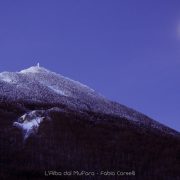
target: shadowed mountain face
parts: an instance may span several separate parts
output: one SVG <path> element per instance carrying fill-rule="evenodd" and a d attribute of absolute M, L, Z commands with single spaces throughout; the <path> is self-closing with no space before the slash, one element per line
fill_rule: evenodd
<path fill-rule="evenodd" d="M 90 175 L 78 174 L 69 177 L 65 176 L 57 177 L 63 179 L 76 179 L 77 177 L 81 179 L 105 179 L 107 174 L 111 172 L 110 179 L 150 179 L 180 179 L 179 169 L 180 165 L 180 134 L 173 130 L 132 109 L 111 101 L 100 95 L 90 88 L 78 82 L 74 81 L 42 68 L 36 67 L 32 67 L 17 73 L 4 72 L 0 74 L 0 152 L 0 175 L 1 179 L 26 179 L 29 177 L 36 179 L 52 178 L 53 176 L 45 177 L 45 172 L 52 171 L 62 172 L 65 171 L 91 172 Z M 132 172 L 136 174 L 123 176 L 113 175 L 113 172 Z M 95 177 L 92 173 L 95 172 Z"/>

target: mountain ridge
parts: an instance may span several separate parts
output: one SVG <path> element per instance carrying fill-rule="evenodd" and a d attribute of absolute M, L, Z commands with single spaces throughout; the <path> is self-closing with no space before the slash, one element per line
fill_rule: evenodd
<path fill-rule="evenodd" d="M 133 109 L 120 104 L 116 102 L 111 101 L 100 95 L 95 91 L 87 86 L 77 81 L 72 80 L 61 75 L 50 71 L 42 67 L 37 66 L 33 66 L 27 69 L 23 70 L 19 72 L 4 72 L 0 73 L 0 97 L 5 96 L 11 99 L 12 97 L 12 101 L 20 101 L 25 102 L 30 101 L 36 103 L 40 102 L 45 103 L 63 104 L 73 109 L 98 112 L 102 113 L 115 115 L 146 125 L 150 128 L 155 128 L 166 132 L 170 134 L 179 134 L 178 132 L 164 125 Z"/>

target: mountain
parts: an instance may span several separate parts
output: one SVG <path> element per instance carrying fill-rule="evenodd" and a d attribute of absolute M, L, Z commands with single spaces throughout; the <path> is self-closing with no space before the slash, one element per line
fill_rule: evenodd
<path fill-rule="evenodd" d="M 139 112 L 113 101 L 109 100 L 87 86 L 38 66 L 34 66 L 19 72 L 4 72 L 0 73 L 0 142 L 1 146 L 0 151 L 0 177 L 6 179 L 10 178 L 17 179 L 28 179 L 28 177 L 36 179 L 43 179 L 45 176 L 60 173 L 56 177 L 60 176 L 61 172 L 67 172 L 60 177 L 66 179 L 72 178 L 93 179 L 103 179 L 107 176 L 112 179 L 120 178 L 127 179 L 180 179 L 179 169 L 180 165 L 180 133 L 158 122 Z M 125 172 L 129 172 L 128 176 Z"/>

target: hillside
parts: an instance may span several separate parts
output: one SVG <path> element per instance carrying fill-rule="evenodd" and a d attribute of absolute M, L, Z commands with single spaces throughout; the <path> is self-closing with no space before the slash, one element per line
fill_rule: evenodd
<path fill-rule="evenodd" d="M 180 133 L 153 120 L 145 115 L 125 106 L 111 101 L 100 95 L 90 88 L 76 81 L 69 79 L 43 68 L 34 67 L 18 72 L 4 72 L 0 74 L 0 148 L 0 175 L 1 179 L 26 179 L 30 178 L 37 179 L 48 179 L 56 176 L 50 176 L 45 178 L 45 174 L 49 171 L 55 171 L 59 172 L 68 171 L 83 171 L 92 174 L 56 177 L 63 179 L 103 179 L 107 176 L 99 174 L 109 171 L 109 179 L 135 179 L 139 180 L 164 179 L 180 179 L 179 169 L 180 165 Z M 113 175 L 113 172 L 135 172 L 135 176 L 123 176 Z M 95 176 L 91 173 L 95 172 Z"/>

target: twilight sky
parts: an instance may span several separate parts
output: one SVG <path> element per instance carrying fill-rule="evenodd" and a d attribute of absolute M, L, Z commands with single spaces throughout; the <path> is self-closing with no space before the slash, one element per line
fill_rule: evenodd
<path fill-rule="evenodd" d="M 161 122 L 179 131 L 180 131 L 180 0 L 85 0 L 32 0 L 28 1 L 22 0 L 0 0 L 0 71 L 18 71 L 28 67 L 34 65 L 38 62 L 46 68 L 79 81 L 93 88 L 108 98 L 119 102 L 140 111 Z"/>

